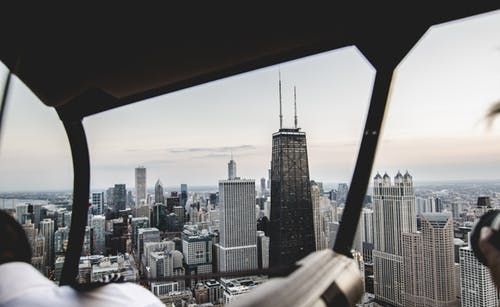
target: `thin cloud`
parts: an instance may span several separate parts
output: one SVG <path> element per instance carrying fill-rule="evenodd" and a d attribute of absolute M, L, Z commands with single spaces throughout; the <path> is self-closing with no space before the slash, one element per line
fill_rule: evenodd
<path fill-rule="evenodd" d="M 181 148 L 177 148 L 169 149 L 168 151 L 173 154 L 182 153 L 196 153 L 200 152 L 215 153 L 233 152 L 237 152 L 256 149 L 256 146 L 252 145 L 241 145 L 237 146 L 233 146 L 213 147 L 201 147 Z"/>

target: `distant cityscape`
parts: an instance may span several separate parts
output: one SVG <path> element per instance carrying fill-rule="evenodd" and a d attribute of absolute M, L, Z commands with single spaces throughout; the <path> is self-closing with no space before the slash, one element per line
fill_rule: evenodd
<path fill-rule="evenodd" d="M 79 269 L 79 283 L 96 282 L 105 275 L 119 272 L 126 280 L 142 284 L 166 303 L 216 306 L 228 303 L 267 280 L 269 276 L 257 275 L 233 278 L 212 278 L 204 280 L 152 281 L 164 277 L 230 271 L 265 269 L 269 267 L 270 247 L 269 227 L 271 215 L 270 180 L 264 177 L 257 187 L 255 180 L 244 180 L 236 176 L 236 161 L 229 161 L 232 175 L 219 183 L 219 191 L 192 192 L 185 184 L 176 191 L 164 192 L 161 181 L 157 181 L 154 189 L 146 189 L 144 199 L 137 199 L 134 190 L 119 184 L 102 192 L 93 192 L 90 199 L 88 224 Z M 438 306 L 436 302 L 446 302 L 447 306 L 498 306 L 497 292 L 486 267 L 478 262 L 468 245 L 468 236 L 475 221 L 485 212 L 500 205 L 500 182 L 443 183 L 414 187 L 412 175 L 399 173 L 394 177 L 377 175 L 367 196 L 353 247 L 353 253 L 363 273 L 366 293 L 360 306 Z M 1 193 L 0 208 L 12 213 L 23 226 L 33 249 L 32 265 L 57 283 L 60 277 L 71 221 L 72 194 L 68 192 Z M 323 190 L 322 183 L 311 181 L 311 192 L 315 249 L 332 248 L 341 217 L 348 187 L 344 182 L 327 191 Z M 238 216 L 226 214 L 228 206 L 246 204 L 245 234 L 256 233 L 243 239 L 237 235 L 241 221 Z M 145 168 L 137 168 L 138 179 L 147 178 Z"/>
<path fill-rule="evenodd" d="M 79 266 L 78 283 L 97 282 L 114 273 L 118 273 L 127 281 L 137 283 L 147 288 L 168 306 L 221 306 L 233 302 L 269 279 L 266 269 L 291 265 L 312 252 L 333 247 L 350 185 L 342 182 L 327 190 L 324 184 L 310 178 L 306 135 L 298 126 L 296 112 L 293 128 L 283 128 L 280 112 L 280 129 L 272 135 L 272 152 L 270 169 L 262 171 L 268 175 L 258 180 L 239 177 L 236 160 L 231 157 L 227 166 L 227 178 L 220 178 L 218 186 L 192 189 L 187 182 L 174 189 L 167 189 L 160 178 L 149 178 L 145 166 L 135 168 L 133 189 L 119 182 L 102 191 L 93 189 L 89 198 L 88 218 Z M 417 180 L 406 170 L 393 176 L 377 173 L 363 202 L 363 208 L 351 252 L 362 273 L 365 291 L 359 306 L 498 306 L 498 293 L 487 270 L 474 256 L 469 245 L 469 234 L 475 221 L 487 211 L 500 207 L 500 182 L 468 182 L 436 183 L 416 186 Z M 11 213 L 22 226 L 32 247 L 32 265 L 56 283 L 60 281 L 72 218 L 72 192 L 55 192 L 0 193 L 0 208 Z M 238 272 L 255 272 L 245 276 L 229 276 Z M 223 278 L 213 273 L 225 273 Z"/>

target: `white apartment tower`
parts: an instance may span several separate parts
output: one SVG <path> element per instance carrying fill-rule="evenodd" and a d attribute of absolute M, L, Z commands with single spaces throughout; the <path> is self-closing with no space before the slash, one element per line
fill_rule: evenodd
<path fill-rule="evenodd" d="M 480 263 L 475 256 L 473 251 L 470 246 L 460 248 L 459 252 L 460 266 L 461 299 L 461 307 L 495 307 L 499 306 L 499 301 L 497 295 L 497 290 L 494 284 L 489 271 L 488 268 Z"/>
<path fill-rule="evenodd" d="M 41 235 L 45 238 L 45 256 L 44 254 L 45 259 L 44 263 L 48 266 L 51 266 L 54 260 L 53 258 L 54 242 L 53 237 L 54 239 L 54 231 L 55 227 L 54 222 L 52 219 L 47 218 L 40 222 L 40 229 L 39 231 Z"/>
<path fill-rule="evenodd" d="M 136 202 L 135 206 L 139 206 L 141 203 L 146 201 L 146 168 L 142 166 L 138 166 L 140 167 L 135 168 L 135 182 Z"/>
<path fill-rule="evenodd" d="M 402 233 L 417 231 L 415 208 L 415 197 L 411 175 L 407 171 L 404 177 L 399 171 L 394 178 L 394 183 L 391 182 L 391 178 L 386 173 L 383 177 L 377 174 L 374 179 L 374 188 L 373 199 L 374 207 L 373 211 L 374 233 L 373 267 L 374 273 L 374 290 L 376 299 L 397 306 L 403 306 L 403 295 L 404 285 L 403 276 Z"/>
<path fill-rule="evenodd" d="M 222 272 L 252 270 L 258 268 L 257 249 L 257 239 L 255 215 L 255 180 L 245 179 L 230 179 L 219 181 L 220 235 L 219 245 L 217 243 L 218 255 L 218 269 Z"/>

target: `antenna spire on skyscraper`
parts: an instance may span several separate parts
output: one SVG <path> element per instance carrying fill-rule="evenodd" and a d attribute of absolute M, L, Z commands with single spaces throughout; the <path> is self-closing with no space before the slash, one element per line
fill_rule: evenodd
<path fill-rule="evenodd" d="M 283 127 L 283 123 L 282 106 L 282 102 L 281 85 L 281 73 L 279 69 L 279 98 L 280 112 L 279 116 L 280 120 L 280 129 L 284 128 Z"/>
<path fill-rule="evenodd" d="M 298 123 L 297 111 L 296 98 L 296 86 L 294 86 L 294 115 L 295 113 L 294 118 L 294 123 L 295 129 L 297 129 Z"/>

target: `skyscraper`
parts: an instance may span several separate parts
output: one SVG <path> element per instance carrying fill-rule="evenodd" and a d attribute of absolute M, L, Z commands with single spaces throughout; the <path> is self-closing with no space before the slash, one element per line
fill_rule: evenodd
<path fill-rule="evenodd" d="M 165 204 L 164 190 L 162 182 L 161 182 L 159 178 L 155 184 L 155 203 L 158 203 Z"/>
<path fill-rule="evenodd" d="M 92 193 L 92 207 L 93 214 L 98 215 L 102 215 L 105 213 L 104 210 L 104 192 L 100 192 L 98 193 Z"/>
<path fill-rule="evenodd" d="M 326 246 L 325 234 L 323 230 L 324 226 L 323 225 L 324 221 L 321 217 L 320 210 L 320 189 L 318 185 L 313 181 L 311 185 L 311 192 L 313 212 L 314 222 L 315 243 L 317 251 L 318 250 L 324 249 L 328 246 Z"/>
<path fill-rule="evenodd" d="M 219 244 L 217 244 L 218 254 L 218 269 L 222 272 L 252 270 L 257 268 L 257 241 L 255 213 L 255 180 L 245 179 L 236 179 L 236 173 L 228 172 L 233 179 L 223 180 L 219 181 L 220 232 L 219 239 Z"/>
<path fill-rule="evenodd" d="M 21 225 L 25 233 L 29 243 L 33 251 L 34 244 L 36 236 L 37 235 L 35 225 L 30 221 L 32 220 L 28 220 L 26 223 Z"/>
<path fill-rule="evenodd" d="M 115 184 L 114 188 L 113 189 L 113 196 L 114 210 L 117 211 L 121 210 L 125 210 L 126 206 L 126 201 L 127 197 L 126 186 L 125 184 Z"/>
<path fill-rule="evenodd" d="M 422 231 L 413 233 L 403 233 L 402 238 L 405 288 L 404 293 L 404 306 L 412 306 L 416 307 L 423 306 L 456 306 L 458 302 L 456 298 L 455 283 L 454 253 L 453 234 L 453 221 L 450 215 L 446 213 L 424 213 L 421 215 L 422 223 Z"/>
<path fill-rule="evenodd" d="M 212 273 L 212 235 L 206 230 L 199 229 L 197 225 L 185 225 L 182 235 L 182 252 L 184 256 L 184 260 L 186 265 L 186 274 L 201 274 Z"/>
<path fill-rule="evenodd" d="M 337 197 L 336 199 L 338 204 L 345 203 L 345 200 L 346 202 L 349 187 L 348 186 L 346 183 L 340 183 L 339 185 L 338 183 L 337 193 Z"/>
<path fill-rule="evenodd" d="M 430 197 L 429 200 L 430 212 L 442 212 L 443 210 L 443 204 L 441 199 L 437 197 L 433 196 L 434 197 Z"/>
<path fill-rule="evenodd" d="M 383 177 L 377 174 L 374 179 L 374 191 L 373 195 L 374 207 L 374 248 L 373 252 L 374 274 L 374 290 L 376 299 L 397 306 L 403 306 L 403 293 L 404 289 L 403 272 L 402 240 L 401 235 L 408 232 L 412 233 L 417 231 L 415 208 L 415 196 L 413 187 L 412 176 L 407 172 L 403 177 L 399 171 L 394 179 L 394 184 L 391 183 L 391 179 L 386 173 Z"/>
<path fill-rule="evenodd" d="M 164 277 L 184 275 L 184 270 L 182 267 L 182 262 L 183 256 L 181 252 L 176 250 L 165 250 L 159 251 L 151 252 L 149 256 L 150 271 L 149 273 L 151 278 L 160 278 Z"/>
<path fill-rule="evenodd" d="M 146 201 L 146 168 L 142 166 L 138 166 L 135 170 L 135 184 L 136 202 L 136 206 L 139 206 L 141 203 Z"/>
<path fill-rule="evenodd" d="M 93 254 L 104 254 L 105 252 L 105 217 L 101 215 L 96 215 L 92 217 L 91 226 L 93 230 L 92 234 L 93 242 Z"/>
<path fill-rule="evenodd" d="M 158 229 L 156 228 L 139 228 L 138 231 L 137 242 L 136 257 L 138 256 L 140 262 L 142 259 L 142 255 L 144 252 L 144 244 L 148 242 L 159 242 L 160 240 L 160 233 Z"/>
<path fill-rule="evenodd" d="M 228 164 L 228 179 L 232 180 L 237 178 L 237 174 L 236 163 L 233 159 L 232 155 L 231 154 L 231 159 Z"/>
<path fill-rule="evenodd" d="M 266 180 L 263 176 L 260 181 L 260 185 L 261 195 L 264 196 L 265 196 L 266 192 Z"/>
<path fill-rule="evenodd" d="M 45 238 L 42 233 L 38 233 L 35 238 L 33 247 L 32 262 L 33 266 L 35 266 L 41 273 L 45 273 L 45 268 L 46 262 L 47 256 L 46 258 L 47 253 L 46 242 Z"/>
<path fill-rule="evenodd" d="M 279 82 L 280 106 L 280 130 L 272 135 L 271 187 L 270 250 L 270 267 L 275 267 L 281 265 L 291 265 L 315 250 L 314 222 L 309 175 L 306 139 L 306 134 L 299 129 L 296 124 L 294 128 L 283 128 L 282 124 L 281 101 L 281 78 Z"/>
<path fill-rule="evenodd" d="M 186 205 L 188 198 L 188 185 L 186 184 L 181 184 L 180 191 L 181 191 L 180 198 L 180 204 L 184 209 L 186 206 Z"/>
<path fill-rule="evenodd" d="M 16 207 L 16 217 L 17 221 L 21 224 L 24 224 L 26 221 L 26 214 L 28 214 L 28 204 L 24 203 L 22 204 L 17 204 Z"/>
<path fill-rule="evenodd" d="M 54 234 L 54 248 L 56 256 L 63 256 L 66 252 L 69 235 L 69 228 L 67 227 L 60 227 Z"/>
<path fill-rule="evenodd" d="M 258 265 L 259 269 L 267 269 L 269 266 L 269 239 L 270 238 L 265 235 L 264 231 L 257 231 L 257 236 L 258 258 Z"/>
<path fill-rule="evenodd" d="M 47 266 L 51 266 L 53 264 L 54 258 L 54 230 L 55 228 L 54 221 L 51 219 L 46 218 L 40 222 L 40 233 L 44 236 L 45 240 L 45 261 L 44 261 Z"/>
<path fill-rule="evenodd" d="M 132 233 L 132 237 L 131 239 L 134 250 L 136 249 L 138 240 L 138 235 L 139 229 L 144 228 L 149 228 L 150 224 L 149 223 L 149 217 L 133 217 L 131 220 Z"/>
<path fill-rule="evenodd" d="M 107 189 L 106 190 L 105 196 L 106 196 L 105 202 L 108 206 L 108 207 L 114 204 L 113 195 L 114 197 L 114 189 L 115 188 L 111 187 Z"/>
<path fill-rule="evenodd" d="M 367 263 L 372 263 L 372 255 L 374 242 L 373 223 L 373 210 L 371 209 L 364 208 L 362 212 L 361 218 L 364 226 L 363 229 L 362 239 L 363 249 L 363 260 Z"/>
<path fill-rule="evenodd" d="M 84 240 L 83 243 L 81 256 L 87 256 L 91 255 L 91 230 L 90 226 L 85 226 Z"/>
<path fill-rule="evenodd" d="M 480 263 L 475 256 L 471 246 L 461 247 L 459 251 L 460 263 L 461 300 L 461 307 L 495 307 L 499 306 L 499 301 L 497 295 L 497 290 L 491 276 L 488 268 Z"/>

